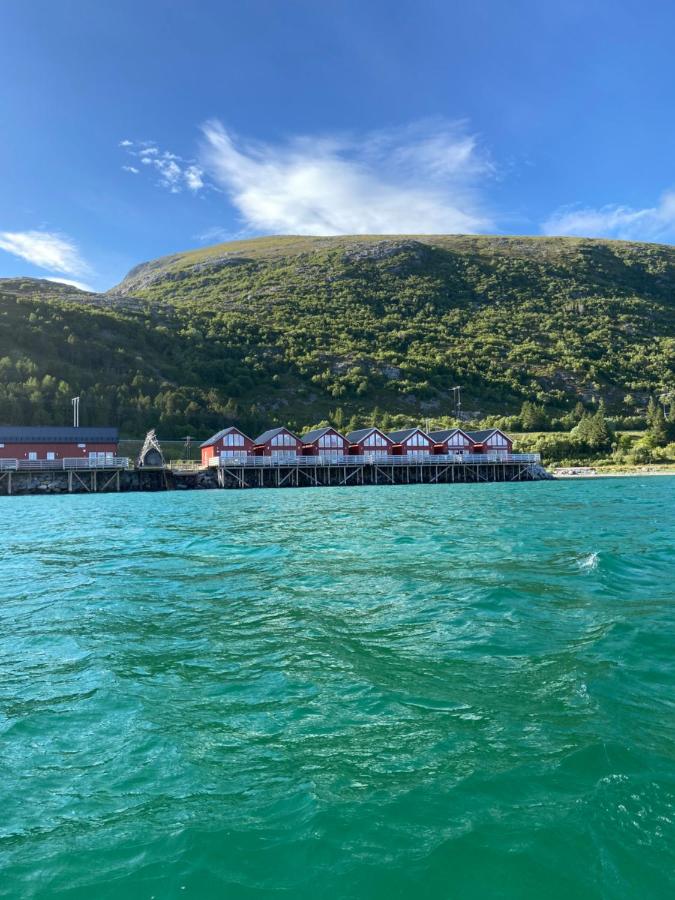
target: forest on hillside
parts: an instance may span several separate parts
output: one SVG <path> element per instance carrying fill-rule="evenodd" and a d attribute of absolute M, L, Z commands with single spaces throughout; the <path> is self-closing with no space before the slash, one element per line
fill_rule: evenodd
<path fill-rule="evenodd" d="M 456 420 L 454 386 L 461 385 L 463 410 L 474 422 L 496 422 L 527 428 L 523 415 L 541 430 L 563 428 L 578 404 L 592 413 L 602 400 L 608 414 L 619 427 L 643 427 L 650 396 L 669 404 L 675 382 L 675 251 L 669 247 L 571 239 L 444 237 L 435 238 L 267 239 L 220 246 L 140 267 L 109 295 L 90 295 L 52 283 L 16 279 L 0 281 L 0 422 L 50 425 L 68 420 L 71 395 L 80 394 L 86 424 L 117 424 L 125 435 L 136 436 L 151 426 L 167 437 L 204 436 L 232 422 L 252 433 L 281 422 L 297 429 L 329 421 L 343 428 L 379 421 L 386 427 L 430 420 L 439 426 Z"/>

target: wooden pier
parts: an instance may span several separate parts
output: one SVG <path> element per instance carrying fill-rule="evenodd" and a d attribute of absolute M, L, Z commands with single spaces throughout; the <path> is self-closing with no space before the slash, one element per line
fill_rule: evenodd
<path fill-rule="evenodd" d="M 0 467 L 0 496 L 35 494 L 95 494 L 100 493 L 187 490 L 357 486 L 369 485 L 438 484 L 535 481 L 550 477 L 542 467 L 537 454 L 511 454 L 507 456 L 474 456 L 461 458 L 433 456 L 423 458 L 403 457 L 366 458 L 358 456 L 347 456 L 337 459 L 303 456 L 287 460 L 253 456 L 230 460 L 222 458 L 205 467 L 196 462 L 153 467 L 132 467 L 127 460 L 98 465 L 85 462 L 78 465 L 65 461 L 10 465 L 6 459 Z"/>
<path fill-rule="evenodd" d="M 216 480 L 218 488 L 334 487 L 352 485 L 379 485 L 502 482 L 514 482 L 540 480 L 547 477 L 537 454 L 512 454 L 504 457 L 482 457 L 469 459 L 445 458 L 434 456 L 422 458 L 392 457 L 376 460 L 356 456 L 333 460 L 302 457 L 287 461 L 258 458 L 230 462 L 221 458 L 212 468 L 216 473 Z"/>

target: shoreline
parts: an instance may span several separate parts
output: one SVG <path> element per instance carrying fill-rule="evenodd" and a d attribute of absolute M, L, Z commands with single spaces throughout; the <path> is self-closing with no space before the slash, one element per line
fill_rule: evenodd
<path fill-rule="evenodd" d="M 559 474 L 553 471 L 552 474 L 554 480 L 594 480 L 600 478 L 650 477 L 663 476 L 675 477 L 675 466 L 669 470 L 645 471 L 640 470 L 622 471 L 605 471 L 589 473 L 564 473 Z"/>

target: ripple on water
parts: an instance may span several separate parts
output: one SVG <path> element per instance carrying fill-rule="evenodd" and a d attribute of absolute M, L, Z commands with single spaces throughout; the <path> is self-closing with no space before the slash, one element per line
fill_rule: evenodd
<path fill-rule="evenodd" d="M 0 721 L 3 815 L 0 819 L 0 896 L 88 898 L 332 896 L 343 897 L 661 898 L 675 889 L 673 672 L 675 480 L 624 479 L 579 484 L 475 485 L 0 499 L 14 523 L 3 544 L 0 616 Z"/>

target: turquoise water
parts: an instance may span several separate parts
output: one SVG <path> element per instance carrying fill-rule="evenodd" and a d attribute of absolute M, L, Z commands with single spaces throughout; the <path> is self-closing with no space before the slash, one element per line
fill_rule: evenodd
<path fill-rule="evenodd" d="M 0 638 L 0 896 L 11 898 L 267 898 L 666 898 L 675 889 L 675 478 L 650 478 L 580 482 L 18 498 L 2 499 Z"/>

